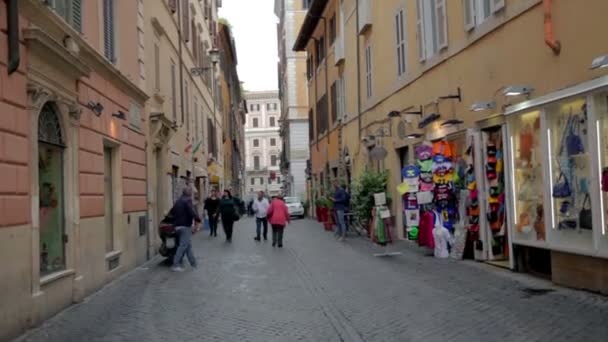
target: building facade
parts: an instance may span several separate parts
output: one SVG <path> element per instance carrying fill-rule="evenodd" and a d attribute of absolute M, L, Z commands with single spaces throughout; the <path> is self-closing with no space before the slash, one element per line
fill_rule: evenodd
<path fill-rule="evenodd" d="M 0 36 L 4 42 L 0 59 L 0 103 L 2 107 L 0 123 L 0 208 L 0 250 L 6 261 L 2 274 L 0 339 L 10 338 L 85 297 L 149 258 L 152 252 L 149 248 L 152 232 L 148 230 L 146 175 L 148 167 L 146 156 L 146 101 L 143 46 L 142 1 L 48 1 L 5 1 L 0 6 Z"/>
<path fill-rule="evenodd" d="M 156 167 L 149 168 L 149 207 L 154 211 L 151 223 L 155 226 L 169 210 L 185 185 L 190 184 L 196 189 L 195 194 L 198 209 L 202 210 L 202 200 L 212 186 L 223 187 L 223 158 L 221 138 L 222 127 L 221 92 L 218 82 L 219 51 L 217 41 L 217 1 L 168 0 L 150 2 L 143 13 L 145 28 L 144 32 L 146 53 L 149 63 L 145 63 L 146 86 L 150 99 L 147 104 L 150 115 L 148 162 Z"/>
<path fill-rule="evenodd" d="M 487 202 L 480 206 L 476 259 L 497 263 L 516 270 L 544 273 L 560 284 L 606 292 L 608 241 L 604 220 L 606 199 L 600 183 L 604 173 L 605 159 L 606 75 L 602 68 L 608 59 L 606 46 L 595 43 L 606 24 L 599 14 L 608 9 L 606 1 L 588 1 L 584 6 L 566 1 L 519 0 L 413 1 L 389 0 L 380 3 L 369 0 L 313 0 L 293 49 L 307 52 L 311 119 L 311 153 L 313 178 L 317 187 L 326 186 L 329 177 L 340 177 L 342 168 L 356 179 L 366 169 L 389 170 L 388 194 L 391 198 L 397 236 L 404 237 L 405 227 L 401 196 L 395 188 L 403 181 L 400 169 L 416 161 L 415 148 L 426 141 L 451 145 L 456 157 L 471 161 L 471 175 L 477 178 L 476 190 L 489 200 L 497 190 L 504 205 L 502 226 L 497 229 L 485 218 L 493 209 Z M 568 154 L 560 138 L 573 121 L 581 153 Z M 504 168 L 498 189 L 493 183 L 496 178 L 488 170 L 488 156 L 499 150 Z M 571 212 L 584 215 L 585 221 L 566 220 L 564 215 Z M 378 161 L 371 158 L 376 147 L 386 151 L 386 157 Z M 564 193 L 564 179 L 574 185 L 570 193 Z"/>
<path fill-rule="evenodd" d="M 245 124 L 245 102 L 242 96 L 241 83 L 238 76 L 237 69 L 237 57 L 235 43 L 228 22 L 220 22 L 218 42 L 220 50 L 220 80 L 222 100 L 223 130 L 224 178 L 225 187 L 231 189 L 233 195 L 242 198 L 245 193 L 244 188 L 245 184 L 244 180 L 245 152 L 244 140 Z"/>
<path fill-rule="evenodd" d="M 247 198 L 253 198 L 258 191 L 263 191 L 272 196 L 281 194 L 283 189 L 283 180 L 280 174 L 281 137 L 279 133 L 280 103 L 277 91 L 245 92 L 245 98 L 248 110 L 245 128 L 246 174 L 246 180 Z"/>
<path fill-rule="evenodd" d="M 310 1 L 275 0 L 275 13 L 279 19 L 277 26 L 278 37 L 279 71 L 279 95 L 281 103 L 280 131 L 283 142 L 283 153 L 281 157 L 282 174 L 284 178 L 285 194 L 298 197 L 304 200 L 308 199 L 307 176 L 307 161 L 310 155 L 308 140 L 309 131 L 308 102 L 308 91 L 306 75 L 306 53 L 293 51 L 292 48 L 301 25 L 305 17 Z"/>

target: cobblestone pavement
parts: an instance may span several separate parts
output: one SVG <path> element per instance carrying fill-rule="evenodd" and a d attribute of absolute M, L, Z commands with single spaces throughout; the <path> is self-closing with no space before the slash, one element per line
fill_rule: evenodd
<path fill-rule="evenodd" d="M 203 234 L 195 235 L 195 252 L 199 261 L 199 269 L 177 274 L 160 264 L 140 268 L 79 304 L 54 317 L 42 326 L 21 337 L 19 341 L 351 341 L 594 341 L 608 341 L 608 298 L 556 287 L 549 283 L 477 263 L 434 259 L 404 242 L 394 247 L 404 254 L 389 258 L 379 258 L 371 255 L 378 250 L 363 238 L 352 238 L 342 244 L 312 221 L 296 221 L 286 230 L 285 249 L 275 249 L 267 242 L 253 242 L 254 221 L 243 220 L 237 224 L 233 244 L 226 244 L 221 237 L 212 239 Z M 527 292 L 527 288 L 551 290 Z"/>

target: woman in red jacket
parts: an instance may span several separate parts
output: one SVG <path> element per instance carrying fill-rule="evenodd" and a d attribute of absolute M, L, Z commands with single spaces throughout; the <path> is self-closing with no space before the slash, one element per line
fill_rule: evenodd
<path fill-rule="evenodd" d="M 286 205 L 283 200 L 282 196 L 276 196 L 272 201 L 268 209 L 267 215 L 272 228 L 272 245 L 274 248 L 277 244 L 279 248 L 283 248 L 283 234 L 285 226 L 290 222 L 290 216 Z"/>

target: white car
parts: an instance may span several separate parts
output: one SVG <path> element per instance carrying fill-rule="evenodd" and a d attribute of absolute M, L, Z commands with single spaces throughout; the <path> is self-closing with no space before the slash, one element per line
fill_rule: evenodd
<path fill-rule="evenodd" d="M 300 199 L 297 197 L 285 197 L 284 199 L 286 204 L 288 208 L 289 213 L 291 217 L 295 217 L 304 218 L 305 213 L 304 212 L 304 208 L 302 204 Z"/>

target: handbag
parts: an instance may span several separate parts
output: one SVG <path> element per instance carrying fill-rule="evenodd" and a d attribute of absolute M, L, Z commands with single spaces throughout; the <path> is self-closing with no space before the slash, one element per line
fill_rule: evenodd
<path fill-rule="evenodd" d="M 563 173 L 564 172 L 560 172 L 560 174 L 558 178 L 556 183 L 553 186 L 552 192 L 552 196 L 555 198 L 566 198 L 571 196 L 571 191 L 570 186 L 568 182 Z"/>
<path fill-rule="evenodd" d="M 587 206 L 590 204 L 590 199 L 589 194 L 586 194 L 584 199 L 583 202 L 582 209 L 580 210 L 579 217 L 579 227 L 582 229 L 586 229 L 591 230 L 592 228 L 592 211 L 590 207 Z"/>
<path fill-rule="evenodd" d="M 570 119 L 569 130 L 568 134 L 566 138 L 566 148 L 568 156 L 572 156 L 584 153 L 584 146 L 582 140 L 580 136 L 580 122 L 575 116 Z"/>

